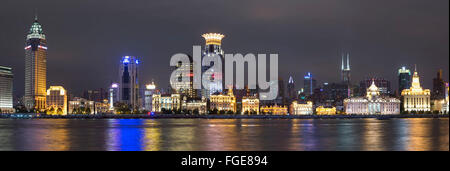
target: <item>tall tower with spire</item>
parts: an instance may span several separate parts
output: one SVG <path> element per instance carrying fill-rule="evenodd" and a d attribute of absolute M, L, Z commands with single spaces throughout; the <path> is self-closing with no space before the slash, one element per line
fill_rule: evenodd
<path fill-rule="evenodd" d="M 34 109 L 37 111 L 44 111 L 46 107 L 46 75 L 47 70 L 46 66 L 47 62 L 47 45 L 46 38 L 41 25 L 38 21 L 37 15 L 35 15 L 34 21 L 26 37 L 25 56 L 25 88 L 24 103 L 26 108 L 30 111 Z"/>
<path fill-rule="evenodd" d="M 349 53 L 347 53 L 347 55 L 342 54 L 342 58 L 341 73 L 341 79 L 344 84 L 348 84 L 349 86 L 350 82 L 351 70 L 350 71 Z"/>

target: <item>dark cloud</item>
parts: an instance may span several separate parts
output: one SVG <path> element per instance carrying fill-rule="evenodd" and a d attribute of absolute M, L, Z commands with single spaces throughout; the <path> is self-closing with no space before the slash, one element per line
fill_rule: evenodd
<path fill-rule="evenodd" d="M 38 9 L 39 19 L 48 38 L 48 85 L 62 85 L 76 94 L 85 89 L 105 87 L 118 77 L 118 63 L 121 56 L 126 55 L 139 56 L 142 60 L 142 83 L 154 79 L 160 86 L 167 87 L 169 76 L 169 58 L 176 53 L 191 53 L 193 45 L 203 45 L 201 34 L 207 32 L 220 32 L 226 35 L 222 45 L 226 53 L 279 53 L 280 76 L 286 79 L 288 75 L 293 75 L 298 87 L 305 72 L 312 71 L 320 82 L 334 82 L 339 80 L 340 58 L 337 54 L 344 49 L 351 53 L 352 77 L 355 82 L 367 77 L 382 77 L 392 80 L 395 89 L 397 68 L 405 64 L 411 68 L 417 63 L 423 84 L 431 89 L 431 81 L 438 69 L 443 69 L 446 80 L 448 80 L 449 56 L 449 0 L 372 0 L 368 1 L 352 0 L 280 0 L 276 1 L 262 0 L 165 0 L 151 1 L 145 0 L 123 1 L 116 0 L 94 1 L 5 0 L 0 7 L 0 65 L 13 66 L 15 74 L 15 95 L 22 95 L 24 79 L 24 44 L 25 34 L 31 25 L 35 9 Z"/>

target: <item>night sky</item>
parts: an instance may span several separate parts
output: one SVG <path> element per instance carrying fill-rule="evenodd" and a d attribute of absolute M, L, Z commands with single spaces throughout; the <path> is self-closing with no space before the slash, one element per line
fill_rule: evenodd
<path fill-rule="evenodd" d="M 201 34 L 208 32 L 219 32 L 226 35 L 222 43 L 225 53 L 279 53 L 279 75 L 287 81 L 289 75 L 293 75 L 297 88 L 302 88 L 304 74 L 311 71 L 320 83 L 327 82 L 338 82 L 340 78 L 340 51 L 349 52 L 351 57 L 352 83 L 358 83 L 362 78 L 375 77 L 382 77 L 390 80 L 394 91 L 397 87 L 396 70 L 404 64 L 413 70 L 416 63 L 424 88 L 432 88 L 432 81 L 438 69 L 444 69 L 444 79 L 448 82 L 449 58 L 449 0 L 278 0 L 124 0 L 92 1 L 84 0 L 68 1 L 46 0 L 2 0 L 0 7 L 0 65 L 12 67 L 15 75 L 14 86 L 14 96 L 22 96 L 24 91 L 24 55 L 25 37 L 33 21 L 36 8 L 48 42 L 47 85 L 62 85 L 72 94 L 79 96 L 83 90 L 105 87 L 118 78 L 119 59 L 124 55 L 137 56 L 142 60 L 140 82 L 150 82 L 153 78 L 159 87 L 167 88 L 170 74 L 169 61 L 171 56 L 176 53 L 185 53 L 192 54 L 192 45 L 205 45 Z"/>

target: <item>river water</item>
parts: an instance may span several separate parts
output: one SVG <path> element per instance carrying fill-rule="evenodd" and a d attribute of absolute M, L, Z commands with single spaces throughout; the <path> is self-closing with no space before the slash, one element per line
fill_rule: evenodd
<path fill-rule="evenodd" d="M 156 119 L 100 119 L 96 120 L 90 119 L 31 119 L 27 120 L 13 119 L 0 119 L 0 150 L 49 150 L 53 151 L 68 150 L 149 151 L 157 150 L 166 151 L 189 151 L 193 150 L 208 151 L 220 151 L 235 150 L 240 151 L 255 150 L 271 151 L 333 150 L 343 151 L 366 150 L 397 150 L 401 151 L 408 150 L 418 151 L 427 150 L 449 150 L 449 122 L 448 118 L 433 119 L 429 118 L 418 118 L 416 119 L 392 119 L 388 120 L 366 119 L 318 119 L 314 120 L 286 119 Z"/>

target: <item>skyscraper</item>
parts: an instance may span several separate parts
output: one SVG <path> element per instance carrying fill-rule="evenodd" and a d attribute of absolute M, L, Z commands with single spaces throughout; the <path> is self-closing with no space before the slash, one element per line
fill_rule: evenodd
<path fill-rule="evenodd" d="M 146 88 L 144 94 L 145 98 L 144 96 L 144 109 L 148 111 L 151 111 L 152 109 L 152 97 L 155 91 L 156 87 L 156 86 L 153 81 L 151 84 L 147 84 L 145 88 Z"/>
<path fill-rule="evenodd" d="M 190 62 L 189 64 L 184 64 L 187 66 L 182 66 L 182 62 L 180 61 L 173 69 L 183 70 L 184 68 L 188 69 L 185 71 L 183 71 L 188 73 L 187 75 L 189 78 L 189 82 L 182 82 L 182 78 L 183 76 L 181 73 L 178 77 L 178 80 L 175 82 L 171 83 L 171 85 L 177 85 L 177 87 L 186 87 L 184 88 L 173 89 L 174 93 L 180 94 L 189 98 L 190 99 L 197 98 L 198 92 L 197 94 L 197 90 L 193 88 L 193 84 L 194 79 L 193 78 L 193 59 L 190 55 L 189 57 L 188 55 Z"/>
<path fill-rule="evenodd" d="M 294 81 L 292 76 L 290 76 L 288 82 L 287 88 L 289 101 L 290 102 L 295 99 L 297 98 L 297 93 L 295 89 L 295 86 Z"/>
<path fill-rule="evenodd" d="M 442 70 L 439 70 L 437 73 L 436 79 L 435 77 L 433 80 L 433 86 L 432 99 L 444 99 L 445 97 L 445 82 L 442 78 Z"/>
<path fill-rule="evenodd" d="M 47 73 L 46 65 L 47 61 L 46 59 L 47 53 L 46 38 L 43 32 L 42 27 L 35 16 L 35 20 L 32 25 L 30 29 L 26 38 L 25 57 L 25 89 L 24 102 L 25 106 L 29 111 L 34 109 L 37 111 L 44 111 L 46 108 L 46 71 Z"/>
<path fill-rule="evenodd" d="M 13 76 L 12 69 L 8 67 L 6 67 L 0 66 L 0 113 L 12 113 L 14 112 L 13 105 Z"/>
<path fill-rule="evenodd" d="M 398 92 L 400 93 L 405 89 L 409 89 L 411 85 L 411 74 L 410 70 L 403 66 L 403 67 L 398 70 Z"/>
<path fill-rule="evenodd" d="M 224 67 L 224 52 L 221 47 L 221 41 L 225 36 L 225 35 L 217 33 L 207 33 L 202 35 L 206 42 L 202 56 L 202 59 L 206 57 L 212 57 L 215 55 L 221 56 L 220 57 L 222 61 L 222 70 Z M 211 67 L 202 67 L 202 73 L 210 75 L 212 75 L 210 79 L 211 81 L 213 80 L 217 80 L 217 82 L 211 82 L 209 85 L 209 91 L 207 88 L 203 88 L 201 93 L 203 97 L 207 98 L 208 99 L 209 98 L 211 94 L 218 93 L 222 93 L 223 91 L 223 82 L 224 74 L 220 71 L 210 71 L 213 73 L 205 72 Z"/>
<path fill-rule="evenodd" d="M 344 61 L 345 61 L 345 56 L 346 55 L 342 54 L 342 58 L 341 73 L 341 79 L 344 84 L 350 85 L 351 81 L 350 80 L 351 75 L 349 74 L 351 73 L 349 60 L 350 56 L 349 58 L 349 53 L 347 53 L 346 60 L 346 65 Z"/>
<path fill-rule="evenodd" d="M 138 73 L 138 69 L 139 61 L 136 57 L 132 56 L 124 56 L 121 61 L 120 65 L 119 80 L 120 78 L 119 90 L 119 94 L 120 102 L 127 104 L 131 106 L 132 110 L 136 110 L 140 108 L 139 99 L 139 90 Z"/>
<path fill-rule="evenodd" d="M 308 72 L 307 75 L 304 76 L 304 89 L 306 96 L 310 96 L 313 95 L 313 92 L 316 87 L 316 80 L 315 80 L 310 72 Z"/>

